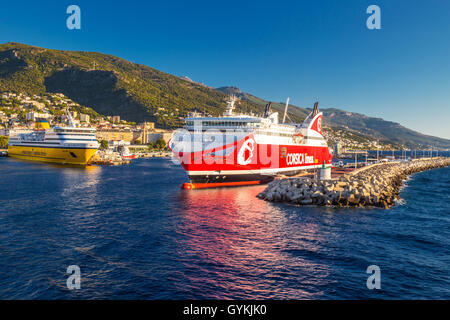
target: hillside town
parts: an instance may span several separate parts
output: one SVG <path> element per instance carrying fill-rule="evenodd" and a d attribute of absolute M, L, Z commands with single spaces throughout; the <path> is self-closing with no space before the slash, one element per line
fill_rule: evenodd
<path fill-rule="evenodd" d="M 323 133 L 324 137 L 328 142 L 330 147 L 333 147 L 334 153 L 335 155 L 343 154 L 350 150 L 404 150 L 408 149 L 405 146 L 394 144 L 389 143 L 371 138 L 350 130 L 347 127 L 346 129 L 336 128 L 331 129 L 325 127 Z"/>
<path fill-rule="evenodd" d="M 63 125 L 67 123 L 67 116 L 66 111 L 70 112 L 74 124 L 78 127 L 93 127 L 97 129 L 96 136 L 99 141 L 106 141 L 110 147 L 117 145 L 149 145 L 156 144 L 161 145 L 161 141 L 167 143 L 172 134 L 172 131 L 155 128 L 154 122 L 145 122 L 138 124 L 121 119 L 119 115 L 111 116 L 104 116 L 100 115 L 90 108 L 82 106 L 68 98 L 64 94 L 60 93 L 37 95 L 29 95 L 22 93 L 18 94 L 9 92 L 3 92 L 0 97 L 0 136 L 8 136 L 10 131 L 18 133 L 32 132 L 36 119 L 46 119 L 53 125 Z"/>

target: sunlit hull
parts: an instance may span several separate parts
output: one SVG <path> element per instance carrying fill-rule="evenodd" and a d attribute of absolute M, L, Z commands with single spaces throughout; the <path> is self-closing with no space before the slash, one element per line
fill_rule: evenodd
<path fill-rule="evenodd" d="M 97 149 L 78 148 L 46 147 L 10 146 L 8 148 L 8 156 L 15 158 L 26 160 L 42 162 L 78 165 L 86 165 L 94 154 L 96 153 Z"/>
<path fill-rule="evenodd" d="M 223 117 L 201 117 L 195 116 L 186 118 L 186 126 L 173 134 L 169 146 L 180 163 L 187 172 L 190 182 L 183 185 L 184 189 L 261 184 L 269 182 L 279 175 L 292 175 L 304 170 L 316 169 L 322 166 L 331 166 L 332 158 L 328 145 L 322 134 L 322 114 L 318 110 L 318 103 L 315 103 L 313 111 L 308 115 L 301 125 L 278 123 L 278 113 L 270 113 L 270 103 L 266 106 L 263 118 L 252 115 L 234 115 L 233 111 L 236 97 L 231 96 L 228 101 L 228 105 Z M 287 102 L 285 111 L 289 106 Z"/>
<path fill-rule="evenodd" d="M 132 154 L 130 155 L 121 155 L 122 159 L 131 160 L 136 159 L 136 155 Z"/>
<path fill-rule="evenodd" d="M 278 175 L 293 175 L 305 170 L 320 168 L 324 163 L 330 166 L 332 159 L 328 147 L 301 145 L 279 145 L 259 144 L 255 142 L 252 154 L 244 155 L 245 163 L 240 159 L 241 149 L 246 147 L 248 140 L 255 141 L 255 137 L 251 134 L 240 141 L 218 148 L 189 153 L 174 153 L 181 165 L 187 171 L 190 183 L 182 185 L 184 189 L 194 189 L 262 184 L 270 182 Z M 227 155 L 217 155 L 229 153 Z M 225 150 L 234 150 L 229 152 Z"/>

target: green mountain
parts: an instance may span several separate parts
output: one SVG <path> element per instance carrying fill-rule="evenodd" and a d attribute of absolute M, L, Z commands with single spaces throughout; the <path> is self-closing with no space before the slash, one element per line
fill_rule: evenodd
<path fill-rule="evenodd" d="M 186 116 L 188 112 L 197 109 L 217 116 L 222 113 L 226 104 L 225 100 L 226 95 L 219 91 L 157 70 L 143 65 L 135 64 L 115 56 L 92 52 L 63 51 L 47 49 L 15 43 L 0 44 L 0 91 L 23 92 L 30 94 L 55 93 L 62 93 L 77 103 L 90 107 L 99 113 L 105 115 L 118 115 L 129 121 L 141 122 L 145 120 L 154 121 L 161 127 L 169 128 L 179 126 L 182 117 Z M 241 107 L 247 111 L 260 112 L 260 106 L 246 101 Z"/>
<path fill-rule="evenodd" d="M 355 113 L 333 108 L 326 108 L 319 106 L 324 115 L 324 125 L 332 129 L 345 129 L 357 134 L 362 137 L 369 137 L 387 143 L 391 143 L 397 145 L 404 145 L 411 148 L 423 148 L 431 146 L 444 149 L 450 149 L 450 140 L 422 134 L 404 127 L 398 123 L 384 120 L 380 118 L 369 117 L 363 114 Z M 265 105 L 267 101 L 246 93 L 235 87 L 222 87 L 216 89 L 227 94 L 233 94 L 242 99 L 247 100 L 260 105 Z M 289 104 L 289 114 L 291 118 L 298 119 L 303 119 L 311 112 L 311 108 L 303 108 Z M 273 103 L 274 108 L 284 112 L 285 103 Z"/>
<path fill-rule="evenodd" d="M 337 109 L 330 108 L 328 109 L 321 109 L 324 113 L 325 124 L 334 127 L 346 129 L 350 128 L 355 131 L 362 132 L 367 135 L 382 141 L 389 141 L 396 144 L 408 146 L 412 148 L 416 148 L 432 146 L 444 149 L 450 149 L 450 140 L 423 134 L 407 128 L 398 123 L 384 120 L 380 118 L 369 117 L 365 115 L 357 113 L 349 112 Z"/>
<path fill-rule="evenodd" d="M 269 102 L 248 93 L 242 92 L 239 88 L 235 87 L 221 87 L 216 89 L 228 95 L 232 94 L 239 98 L 243 101 L 247 101 L 259 105 L 260 107 L 264 107 Z M 306 109 L 302 108 L 289 104 L 288 111 L 288 115 L 290 119 L 294 122 L 302 122 L 311 111 Z M 271 109 L 278 111 L 280 114 L 280 121 L 281 119 L 281 115 L 285 114 L 284 113 L 285 107 L 285 102 L 272 102 Z"/>
<path fill-rule="evenodd" d="M 160 128 L 173 128 L 179 126 L 188 112 L 196 110 L 214 115 L 221 115 L 225 108 L 227 94 L 234 94 L 241 98 L 239 112 L 262 114 L 267 101 L 232 87 L 224 87 L 215 89 L 193 81 L 186 77 L 179 77 L 142 65 L 133 63 L 111 55 L 92 52 L 54 50 L 14 43 L 0 44 L 0 92 L 5 91 L 33 94 L 62 93 L 77 103 L 91 108 L 103 115 L 120 115 L 123 120 L 141 122 L 146 120 L 156 122 Z M 427 136 L 403 127 L 399 124 L 335 109 L 325 109 L 321 106 L 325 114 L 325 125 L 336 130 L 344 128 L 365 139 L 378 139 L 412 147 L 433 145 L 435 147 L 450 149 L 450 140 Z M 289 110 L 289 118 L 296 123 L 302 121 L 311 110 L 290 105 Z M 284 102 L 273 103 L 272 107 L 282 114 L 284 110 Z"/>

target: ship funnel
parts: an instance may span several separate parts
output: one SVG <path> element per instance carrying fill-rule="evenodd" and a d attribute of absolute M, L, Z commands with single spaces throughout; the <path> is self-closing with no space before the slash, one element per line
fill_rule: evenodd
<path fill-rule="evenodd" d="M 319 113 L 318 106 L 318 104 L 320 103 L 316 102 L 315 101 L 314 106 L 312 113 L 312 117 L 314 117 Z"/>
<path fill-rule="evenodd" d="M 266 104 L 264 113 L 263 117 L 266 118 L 268 117 L 271 111 L 271 102 L 267 103 L 269 104 Z"/>
<path fill-rule="evenodd" d="M 35 123 L 35 129 L 49 129 L 50 127 L 48 120 L 44 118 L 36 118 Z"/>
<path fill-rule="evenodd" d="M 319 111 L 318 106 L 318 102 L 315 102 L 313 110 L 307 117 L 302 124 L 301 127 L 302 128 L 310 130 L 310 129 L 322 135 L 322 113 Z"/>

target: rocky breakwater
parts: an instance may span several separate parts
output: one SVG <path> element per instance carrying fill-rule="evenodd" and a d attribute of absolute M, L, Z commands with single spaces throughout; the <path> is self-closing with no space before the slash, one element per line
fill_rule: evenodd
<path fill-rule="evenodd" d="M 392 207 L 395 203 L 395 199 L 399 199 L 400 189 L 404 179 L 411 174 L 431 169 L 450 166 L 450 158 L 434 158 L 432 159 L 424 159 L 405 162 L 396 162 L 372 165 L 360 169 L 332 180 L 319 180 L 308 178 L 291 178 L 276 180 L 272 181 L 263 192 L 257 196 L 261 199 L 274 202 L 287 202 L 299 205 L 338 206 L 372 206 L 386 208 Z"/>

